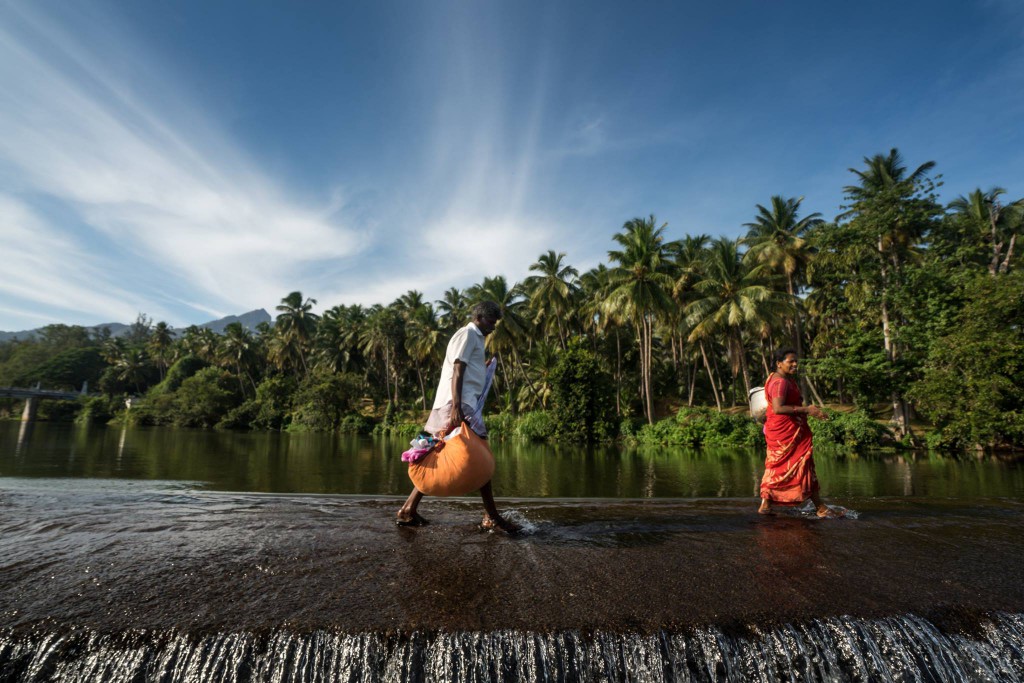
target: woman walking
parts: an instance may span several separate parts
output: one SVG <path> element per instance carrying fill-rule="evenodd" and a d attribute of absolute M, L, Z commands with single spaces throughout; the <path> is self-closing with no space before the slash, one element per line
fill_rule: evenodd
<path fill-rule="evenodd" d="M 808 499 L 813 500 L 818 517 L 834 517 L 839 516 L 821 500 L 813 458 L 813 437 L 807 421 L 807 415 L 823 420 L 828 418 L 817 405 L 804 406 L 801 393 L 796 380 L 798 361 L 796 352 L 790 348 L 783 348 L 773 355 L 773 370 L 765 384 L 765 396 L 768 406 L 764 430 L 767 446 L 765 469 L 760 488 L 761 503 L 758 513 L 773 514 L 772 505 L 791 506 L 801 505 Z"/>

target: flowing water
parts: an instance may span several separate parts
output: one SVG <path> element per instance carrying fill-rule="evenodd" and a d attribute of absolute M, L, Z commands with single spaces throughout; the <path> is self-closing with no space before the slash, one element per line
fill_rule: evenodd
<path fill-rule="evenodd" d="M 1024 469 L 1017 460 L 877 456 L 816 458 L 824 492 L 833 502 L 859 512 L 857 519 L 822 521 L 795 511 L 764 519 L 753 512 L 761 459 L 758 453 L 553 448 L 496 443 L 498 502 L 528 530 L 516 538 L 478 531 L 479 501 L 427 499 L 420 510 L 432 523 L 419 529 L 396 529 L 392 515 L 409 488 L 399 456 L 402 442 L 312 435 L 242 434 L 170 430 L 81 430 L 65 426 L 0 424 L 0 680 L 33 681 L 381 680 L 442 681 L 536 680 L 725 681 L 1024 681 Z"/>

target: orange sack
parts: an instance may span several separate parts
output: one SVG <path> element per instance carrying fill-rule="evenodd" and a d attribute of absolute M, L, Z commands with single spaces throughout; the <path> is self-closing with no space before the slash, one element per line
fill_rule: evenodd
<path fill-rule="evenodd" d="M 477 490 L 492 479 L 495 468 L 495 461 L 487 442 L 473 432 L 467 424 L 463 424 L 458 433 L 446 441 L 441 440 L 434 449 L 419 461 L 409 464 L 408 474 L 415 487 L 424 494 L 432 496 L 461 496 Z"/>

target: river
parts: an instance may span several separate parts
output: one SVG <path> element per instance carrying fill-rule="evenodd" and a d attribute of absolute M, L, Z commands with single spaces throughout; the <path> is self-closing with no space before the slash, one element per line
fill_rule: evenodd
<path fill-rule="evenodd" d="M 395 440 L 317 435 L 243 434 L 163 429 L 119 430 L 36 424 L 29 434 L 10 422 L 0 427 L 0 680 L 360 680 L 633 680 L 637 681 L 846 680 L 1024 680 L 1024 471 L 1019 460 L 896 456 L 816 457 L 825 496 L 853 512 L 848 520 L 820 520 L 796 511 L 765 519 L 755 515 L 759 453 L 563 448 L 496 443 L 498 503 L 527 528 L 516 538 L 478 531 L 479 505 L 473 498 L 425 501 L 421 510 L 433 523 L 421 529 L 396 529 L 391 519 L 409 486 Z"/>

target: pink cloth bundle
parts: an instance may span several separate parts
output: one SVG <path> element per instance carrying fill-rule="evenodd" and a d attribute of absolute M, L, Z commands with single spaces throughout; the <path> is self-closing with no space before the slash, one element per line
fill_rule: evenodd
<path fill-rule="evenodd" d="M 412 463 L 418 462 L 429 453 L 432 451 L 432 446 L 427 448 L 412 448 L 402 453 L 401 457 L 403 462 Z"/>

